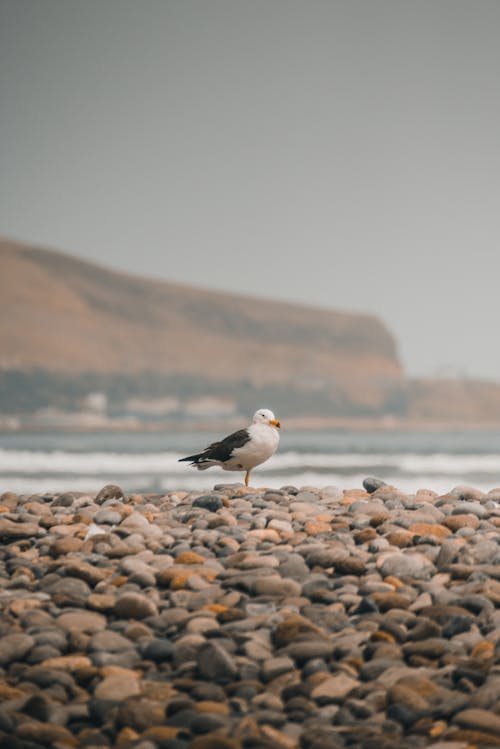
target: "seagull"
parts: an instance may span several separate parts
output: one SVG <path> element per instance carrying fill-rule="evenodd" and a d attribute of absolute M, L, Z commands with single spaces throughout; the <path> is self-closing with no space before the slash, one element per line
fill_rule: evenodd
<path fill-rule="evenodd" d="M 255 413 L 249 426 L 231 434 L 220 441 L 212 443 L 200 453 L 179 459 L 179 462 L 188 461 L 199 470 L 205 470 L 213 466 L 217 466 L 229 471 L 246 471 L 245 480 L 245 485 L 248 486 L 250 473 L 253 468 L 269 459 L 276 452 L 279 442 L 279 429 L 282 427 L 272 411 L 268 409 L 259 409 Z"/>

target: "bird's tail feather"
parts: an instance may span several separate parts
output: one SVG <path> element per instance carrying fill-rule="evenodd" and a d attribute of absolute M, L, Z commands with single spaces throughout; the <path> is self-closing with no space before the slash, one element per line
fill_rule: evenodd
<path fill-rule="evenodd" d="M 189 456 L 179 459 L 178 458 L 178 462 L 190 461 L 194 463 L 198 462 L 199 459 L 202 458 L 202 454 L 197 454 L 195 455 Z"/>
<path fill-rule="evenodd" d="M 178 462 L 190 461 L 192 466 L 194 466 L 199 470 L 205 470 L 215 464 L 214 462 L 206 458 L 203 453 L 194 455 L 180 458 Z"/>

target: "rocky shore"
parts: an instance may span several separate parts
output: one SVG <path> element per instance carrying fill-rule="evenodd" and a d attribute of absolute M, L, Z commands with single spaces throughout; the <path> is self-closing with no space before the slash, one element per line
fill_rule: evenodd
<path fill-rule="evenodd" d="M 162 495 L 124 495 L 118 486 L 106 486 L 95 496 L 77 494 L 19 496 L 8 492 L 0 497 L 0 745 L 14 749 L 118 748 L 123 749 L 420 749 L 464 749 L 500 746 L 500 488 L 486 494 L 469 487 L 456 487 L 443 497 L 427 489 L 410 496 L 369 478 L 363 487 L 343 492 L 335 487 L 283 487 L 279 492 L 226 483 L 207 493 L 175 491 Z"/>

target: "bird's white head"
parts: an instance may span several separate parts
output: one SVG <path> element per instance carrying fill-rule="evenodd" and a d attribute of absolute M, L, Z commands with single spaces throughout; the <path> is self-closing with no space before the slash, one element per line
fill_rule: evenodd
<path fill-rule="evenodd" d="M 267 409 L 260 409 L 256 411 L 252 419 L 253 423 L 259 423 L 269 425 L 279 429 L 281 427 L 280 423 L 276 418 L 274 414 L 271 410 Z"/>

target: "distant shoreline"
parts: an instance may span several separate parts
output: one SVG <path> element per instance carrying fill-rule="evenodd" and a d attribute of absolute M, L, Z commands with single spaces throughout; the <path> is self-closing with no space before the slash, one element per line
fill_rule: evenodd
<path fill-rule="evenodd" d="M 392 417 L 354 419 L 342 418 L 295 417 L 282 420 L 283 428 L 289 431 L 320 431 L 365 432 L 369 431 L 382 432 L 425 432 L 458 431 L 462 432 L 475 431 L 495 431 L 500 429 L 500 420 L 478 421 L 434 419 L 400 419 Z M 13 428 L 0 425 L 0 435 L 35 434 L 74 434 L 137 433 L 212 432 L 240 428 L 242 419 L 230 419 L 179 421 L 173 420 L 154 423 L 131 423 L 110 420 L 97 426 L 71 425 L 50 426 L 35 424 L 27 424 Z"/>

